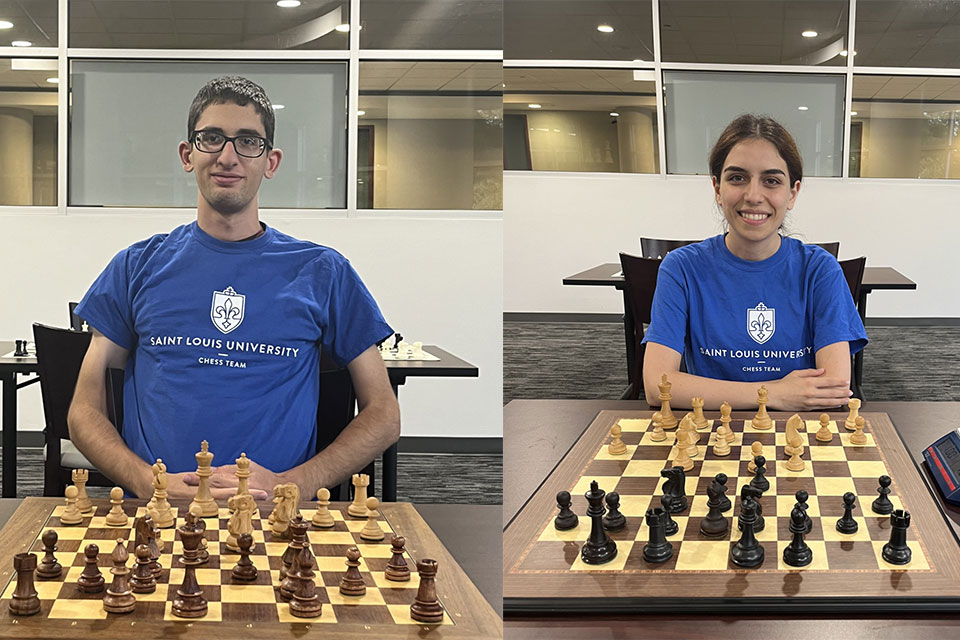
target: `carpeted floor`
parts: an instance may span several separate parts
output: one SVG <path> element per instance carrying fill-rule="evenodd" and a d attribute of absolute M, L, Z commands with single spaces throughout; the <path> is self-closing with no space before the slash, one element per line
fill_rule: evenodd
<path fill-rule="evenodd" d="M 626 359 L 622 325 L 615 323 L 504 322 L 504 403 L 521 398 L 618 399 L 626 387 Z M 960 327 L 906 327 L 868 326 L 870 342 L 864 354 L 863 393 L 868 400 L 930 401 L 960 401 Z"/>

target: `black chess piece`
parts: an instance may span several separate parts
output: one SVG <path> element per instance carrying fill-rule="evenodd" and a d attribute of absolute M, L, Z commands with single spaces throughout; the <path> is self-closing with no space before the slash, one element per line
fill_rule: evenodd
<path fill-rule="evenodd" d="M 733 563 L 744 568 L 752 568 L 762 565 L 764 558 L 764 549 L 755 536 L 754 525 L 756 521 L 756 502 L 753 498 L 748 496 L 746 500 L 741 502 L 741 511 L 739 519 L 742 523 L 742 536 L 731 548 L 730 556 Z"/>
<path fill-rule="evenodd" d="M 626 517 L 619 511 L 620 501 L 619 494 L 611 491 L 606 495 L 605 499 L 607 507 L 607 513 L 602 520 L 603 527 L 608 531 L 617 531 L 623 529 L 626 524 Z"/>
<path fill-rule="evenodd" d="M 884 545 L 882 549 L 882 556 L 885 561 L 892 564 L 901 565 L 908 564 L 912 558 L 912 552 L 907 543 L 907 530 L 910 524 L 910 513 L 901 509 L 895 509 L 890 516 L 891 526 L 891 533 L 889 542 Z"/>
<path fill-rule="evenodd" d="M 754 478 L 751 478 L 750 485 L 758 489 L 762 492 L 766 492 L 770 486 L 769 482 L 765 477 L 765 468 L 766 458 L 761 455 L 755 457 L 754 460 L 756 467 Z"/>
<path fill-rule="evenodd" d="M 662 470 L 660 475 L 666 479 L 663 486 L 663 494 L 670 497 L 670 504 L 663 507 L 671 513 L 679 513 L 683 511 L 687 508 L 687 499 L 685 493 L 685 473 L 682 467 L 676 466 Z"/>
<path fill-rule="evenodd" d="M 251 533 L 241 533 L 237 538 L 237 542 L 239 549 L 239 560 L 232 570 L 232 579 L 242 582 L 251 582 L 257 579 L 258 571 L 249 557 L 253 546 L 253 539 Z"/>
<path fill-rule="evenodd" d="M 555 529 L 563 531 L 572 529 L 578 526 L 578 517 L 571 509 L 572 500 L 569 491 L 561 491 L 557 493 L 557 503 L 560 510 L 554 521 Z"/>
<path fill-rule="evenodd" d="M 617 547 L 615 542 L 608 537 L 602 525 L 602 519 L 605 512 L 603 504 L 605 493 L 598 485 L 597 481 L 592 481 L 590 490 L 585 494 L 589 505 L 586 513 L 591 519 L 591 529 L 590 536 L 581 549 L 581 559 L 588 564 L 603 564 L 614 559 L 617 554 Z"/>
<path fill-rule="evenodd" d="M 651 508 L 646 511 L 645 520 L 649 529 L 649 541 L 643 548 L 643 557 L 647 562 L 660 563 L 669 559 L 673 554 L 673 545 L 667 540 L 664 525 L 669 514 L 661 508 Z"/>
<path fill-rule="evenodd" d="M 881 475 L 878 480 L 880 486 L 878 489 L 879 497 L 872 502 L 872 511 L 877 514 L 886 515 L 893 512 L 894 506 L 888 497 L 891 492 L 890 488 L 891 478 L 886 475 Z"/>
<path fill-rule="evenodd" d="M 403 337 L 398 331 L 394 336 L 394 343 L 392 348 L 394 351 L 398 350 L 400 341 L 404 340 L 403 339 Z"/>
<path fill-rule="evenodd" d="M 708 512 L 705 518 L 701 521 L 700 528 L 700 532 L 705 536 L 713 538 L 724 536 L 729 528 L 729 523 L 721 509 L 722 504 L 721 498 L 725 497 L 724 494 L 726 487 L 715 478 L 707 488 L 708 500 L 707 504 Z"/>
<path fill-rule="evenodd" d="M 141 544 L 135 547 L 136 562 L 130 580 L 133 592 L 138 594 L 145 593 L 152 593 L 156 591 L 157 582 L 153 572 L 149 546 L 146 544 Z"/>
<path fill-rule="evenodd" d="M 84 570 L 78 580 L 77 587 L 80 592 L 87 593 L 99 593 L 105 591 L 105 579 L 100 570 L 98 564 L 98 558 L 99 550 L 98 545 L 91 543 L 86 546 L 84 550 L 85 562 Z"/>
<path fill-rule="evenodd" d="M 763 493 L 758 489 L 748 484 L 741 487 L 741 517 L 738 518 L 738 528 L 742 531 L 744 525 L 742 517 L 743 511 L 743 504 L 749 499 L 754 502 L 754 518 L 753 529 L 754 533 L 762 531 L 765 527 L 765 521 L 762 515 L 762 505 L 759 500 Z"/>
<path fill-rule="evenodd" d="M 41 539 L 43 546 L 44 556 L 40 562 L 36 570 L 36 577 L 41 580 L 48 580 L 58 578 L 62 575 L 62 566 L 55 557 L 54 553 L 57 549 L 58 534 L 55 530 L 49 529 L 42 535 Z"/>
<path fill-rule="evenodd" d="M 807 503 L 809 496 L 807 491 L 803 490 L 798 490 L 795 495 L 796 500 L 804 514 L 806 526 L 806 533 L 809 534 L 812 530 L 812 521 L 807 512 L 809 506 Z"/>
<path fill-rule="evenodd" d="M 14 357 L 23 357 L 27 356 L 26 343 L 28 342 L 25 340 L 15 340 L 15 346 Z"/>
<path fill-rule="evenodd" d="M 852 511 L 855 505 L 856 495 L 851 492 L 847 492 L 843 495 L 844 511 L 843 516 L 837 521 L 836 526 L 837 531 L 847 534 L 851 534 L 857 532 L 858 528 L 858 524 L 852 515 Z"/>
<path fill-rule="evenodd" d="M 679 526 L 677 522 L 672 519 L 669 507 L 672 503 L 671 497 L 665 494 L 661 496 L 661 507 L 665 513 L 664 524 L 664 531 L 666 536 L 672 536 L 679 532 Z"/>
<path fill-rule="evenodd" d="M 804 536 L 806 532 L 804 512 L 799 506 L 795 506 L 791 512 L 789 530 L 793 535 L 791 543 L 785 548 L 782 556 L 785 564 L 796 567 L 801 567 L 809 565 L 812 561 L 813 554 L 811 549 L 804 540 Z"/>
<path fill-rule="evenodd" d="M 727 490 L 726 484 L 728 479 L 727 475 L 723 473 L 720 473 L 715 476 L 715 480 L 723 487 L 720 503 L 720 511 L 724 513 L 732 508 L 732 502 L 726 494 Z"/>

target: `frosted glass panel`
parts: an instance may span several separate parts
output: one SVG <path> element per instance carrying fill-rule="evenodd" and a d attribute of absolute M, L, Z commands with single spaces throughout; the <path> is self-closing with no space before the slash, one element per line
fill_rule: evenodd
<path fill-rule="evenodd" d="M 185 139 L 188 109 L 199 88 L 210 79 L 222 75 L 243 75 L 263 86 L 276 108 L 275 146 L 285 152 L 277 176 L 261 184 L 259 204 L 263 208 L 344 208 L 346 204 L 346 65 L 342 63 L 226 63 L 74 61 L 71 66 L 71 121 L 70 125 L 69 204 L 76 206 L 114 206 L 195 207 L 198 193 L 194 176 L 183 171 L 177 155 L 178 142 Z"/>
<path fill-rule="evenodd" d="M 771 116 L 787 128 L 796 140 L 803 158 L 805 176 L 840 176 L 842 169 L 842 142 L 844 83 L 843 76 L 805 74 L 664 72 L 667 172 L 674 174 L 708 174 L 707 158 L 710 150 L 725 127 L 737 116 L 743 113 L 757 113 Z"/>

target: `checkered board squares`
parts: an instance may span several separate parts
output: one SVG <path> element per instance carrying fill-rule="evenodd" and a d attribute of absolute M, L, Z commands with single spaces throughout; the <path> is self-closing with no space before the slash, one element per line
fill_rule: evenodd
<path fill-rule="evenodd" d="M 805 442 L 805 468 L 797 473 L 786 468 L 785 419 L 777 419 L 773 430 L 754 430 L 745 419 L 730 422 L 735 436 L 729 456 L 714 454 L 715 430 L 702 430 L 693 470 L 686 472 L 687 509 L 673 516 L 680 530 L 668 539 L 674 546 L 673 557 L 663 563 L 647 563 L 641 555 L 650 533 L 643 516 L 648 508 L 659 507 L 664 480 L 659 473 L 677 457 L 675 429 L 667 431 L 665 442 L 650 441 L 650 420 L 621 418 L 622 438 L 628 451 L 614 456 L 607 449 L 612 437 L 606 436 L 571 488 L 572 510 L 580 516 L 577 528 L 560 532 L 553 527 L 554 509 L 516 567 L 517 573 L 565 569 L 577 572 L 693 572 L 744 571 L 730 562 L 730 548 L 740 537 L 735 516 L 740 512 L 739 490 L 753 478 L 747 467 L 752 457 L 750 446 L 754 441 L 762 442 L 770 488 L 761 499 L 765 528 L 756 534 L 767 555 L 759 572 L 812 571 L 930 571 L 931 565 L 915 527 L 908 528 L 908 543 L 914 551 L 910 564 L 896 567 L 883 561 L 880 550 L 890 537 L 890 518 L 873 513 L 870 505 L 878 495 L 878 476 L 891 474 L 868 425 L 866 445 L 852 445 L 849 432 L 832 419 L 828 426 L 833 436 L 830 442 L 817 442 L 815 435 L 821 424 L 816 420 L 805 420 L 806 433 L 799 433 Z M 607 534 L 617 543 L 618 554 L 614 561 L 603 565 L 584 565 L 578 552 L 589 535 L 591 523 L 586 514 L 587 502 L 584 496 L 593 480 L 606 492 L 617 491 L 627 524 L 623 530 Z M 813 551 L 814 561 L 805 568 L 784 566 L 781 554 L 791 539 L 789 524 L 797 490 L 809 493 L 808 512 L 814 528 L 804 539 Z M 728 495 L 734 507 L 725 513 L 732 527 L 722 539 L 711 539 L 699 533 L 700 522 L 708 514 L 706 489 L 717 473 L 727 474 Z M 851 491 L 857 496 L 853 516 L 860 526 L 855 534 L 842 534 L 835 529 L 836 522 L 843 514 L 842 495 Z M 895 477 L 890 498 L 896 508 L 909 508 L 896 492 Z"/>
<path fill-rule="evenodd" d="M 315 581 L 323 615 L 310 619 L 296 618 L 289 613 L 289 604 L 279 597 L 281 557 L 288 545 L 288 541 L 274 541 L 267 522 L 269 508 L 265 507 L 253 517 L 254 541 L 251 560 L 260 572 L 252 584 L 232 581 L 232 570 L 240 556 L 226 548 L 228 511 L 222 508 L 217 516 L 204 519 L 209 560 L 196 569 L 197 580 L 208 603 L 208 612 L 204 617 L 188 620 L 198 624 L 231 621 L 332 624 L 336 623 L 374 625 L 423 625 L 410 617 L 410 606 L 414 601 L 419 583 L 415 563 L 408 553 L 407 560 L 412 576 L 409 582 L 386 581 L 385 570 L 392 553 L 393 528 L 382 516 L 380 526 L 386 535 L 382 542 L 369 542 L 359 537 L 367 519 L 353 519 L 343 510 L 330 508 L 335 525 L 328 529 L 310 528 L 308 537 L 317 565 Z M 186 621 L 172 614 L 171 607 L 186 571 L 180 560 L 182 545 L 176 528 L 160 530 L 165 544 L 160 560 L 163 569 L 155 593 L 137 595 L 136 610 L 130 614 L 107 614 L 102 607 L 103 594 L 83 594 L 75 586 L 85 564 L 83 549 L 92 542 L 99 546 L 98 563 L 108 585 L 111 581 L 111 556 L 118 538 L 124 539 L 130 558 L 126 566 L 135 566 L 133 516 L 125 527 L 109 527 L 104 520 L 110 506 L 101 504 L 94 515 L 85 517 L 79 526 L 62 525 L 59 519 L 64 507 L 56 507 L 29 548 L 42 560 L 42 533 L 52 528 L 58 535 L 56 558 L 65 569 L 59 579 L 34 581 L 42 604 L 40 615 L 52 620 L 99 620 L 122 616 L 131 620 Z M 346 550 L 355 544 L 361 551 L 360 571 L 367 588 L 366 595 L 358 597 L 340 595 L 338 585 L 346 569 Z M 15 575 L 0 594 L 0 610 L 5 611 L 16 585 Z M 302 509 L 301 513 L 307 522 L 316 510 Z M 443 625 L 454 624 L 453 619 L 445 612 Z M 146 509 L 138 507 L 135 516 L 142 516 Z"/>

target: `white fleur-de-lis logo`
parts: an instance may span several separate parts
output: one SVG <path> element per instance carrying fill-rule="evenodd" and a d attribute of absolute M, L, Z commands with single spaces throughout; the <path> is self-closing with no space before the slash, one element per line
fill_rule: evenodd
<path fill-rule="evenodd" d="M 226 335 L 240 326 L 244 318 L 245 302 L 245 296 L 236 292 L 233 288 L 229 286 L 222 291 L 214 291 L 212 300 L 210 316 L 215 327 Z"/>
<path fill-rule="evenodd" d="M 775 331 L 775 309 L 766 307 L 761 301 L 754 309 L 747 308 L 747 328 L 748 334 L 757 344 L 762 344 L 768 341 L 773 335 Z"/>

